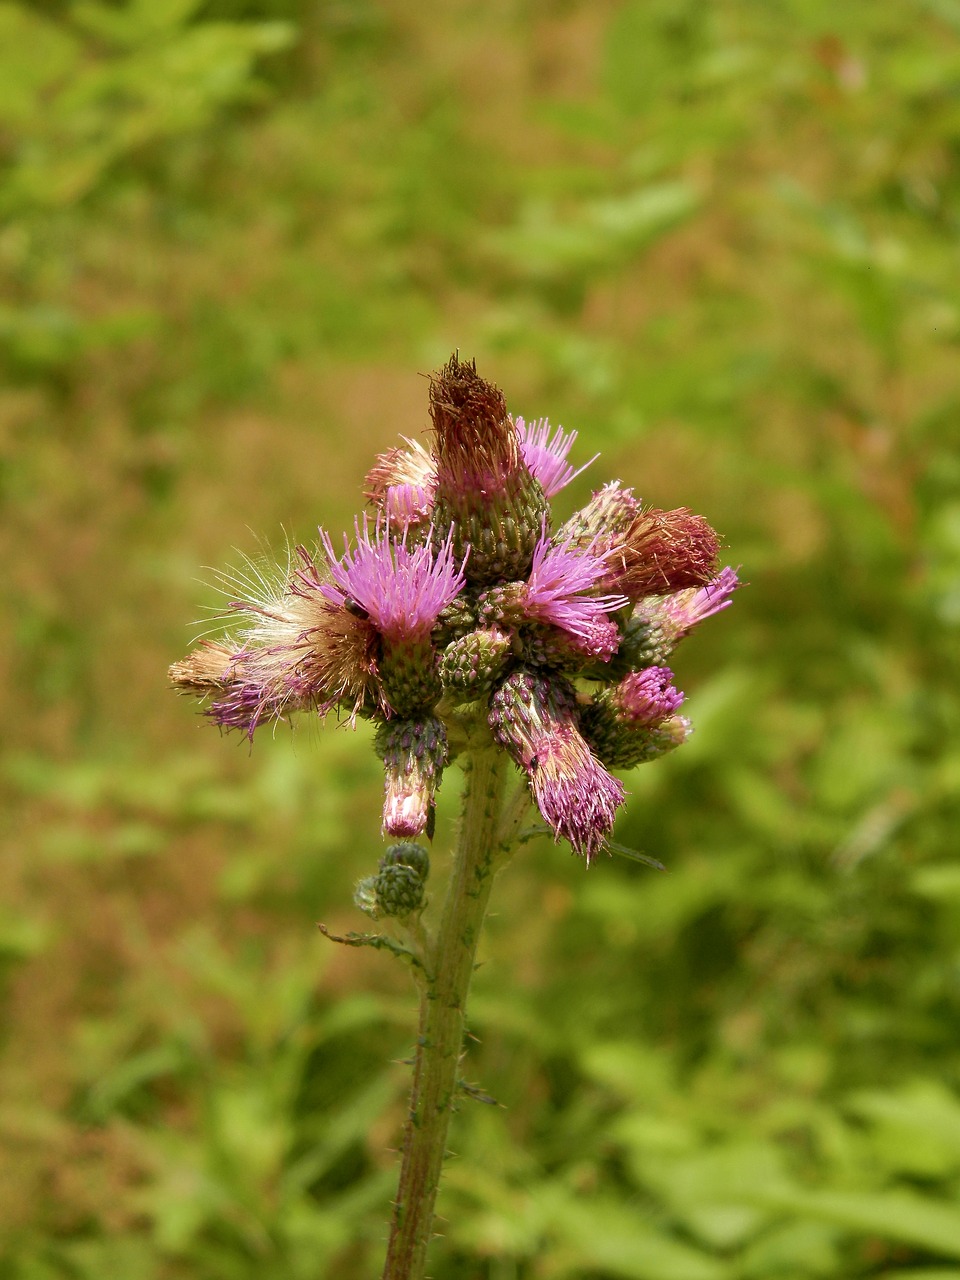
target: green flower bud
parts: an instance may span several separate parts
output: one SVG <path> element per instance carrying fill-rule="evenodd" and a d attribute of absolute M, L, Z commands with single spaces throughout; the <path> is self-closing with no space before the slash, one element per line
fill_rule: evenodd
<path fill-rule="evenodd" d="M 636 670 L 663 664 L 674 648 L 678 638 L 657 621 L 634 614 L 624 624 L 622 639 L 618 651 L 606 669 L 610 676 L 619 677 Z"/>
<path fill-rule="evenodd" d="M 495 626 L 472 631 L 447 646 L 441 658 L 440 677 L 444 692 L 461 701 L 474 700 L 490 690 L 503 673 L 511 652 L 511 637 Z"/>
<path fill-rule="evenodd" d="M 437 673 L 437 656 L 428 637 L 417 641 L 385 648 L 379 666 L 380 681 L 390 705 L 398 715 L 409 717 L 430 709 L 440 696 L 441 688 Z"/>
<path fill-rule="evenodd" d="M 381 872 L 390 866 L 404 866 L 416 871 L 422 881 L 426 882 L 430 871 L 430 861 L 428 852 L 426 848 L 414 842 L 404 841 L 389 846 L 380 861 L 379 868 Z"/>
<path fill-rule="evenodd" d="M 478 621 L 477 603 L 474 594 L 466 590 L 442 610 L 438 616 L 432 637 L 434 645 L 439 649 L 444 649 L 451 643 L 476 628 Z"/>
<path fill-rule="evenodd" d="M 416 911 L 422 906 L 424 898 L 424 882 L 417 870 L 410 866 L 399 864 L 391 864 L 382 868 L 376 877 L 374 883 L 377 910 L 380 914 L 388 916 L 404 916 Z"/>

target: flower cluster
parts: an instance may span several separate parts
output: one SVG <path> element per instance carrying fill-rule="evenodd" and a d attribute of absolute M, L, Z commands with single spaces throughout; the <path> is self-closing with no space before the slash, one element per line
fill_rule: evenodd
<path fill-rule="evenodd" d="M 258 572 L 247 598 L 230 604 L 235 625 L 228 639 L 204 642 L 170 670 L 175 687 L 208 698 L 207 715 L 219 725 L 247 733 L 301 711 L 375 720 L 375 746 L 385 766 L 384 833 L 407 842 L 432 830 L 434 797 L 446 765 L 464 745 L 494 741 L 519 765 L 545 823 L 589 861 L 605 845 L 626 792 L 610 771 L 656 758 L 684 742 L 690 731 L 666 658 L 695 625 L 728 606 L 739 579 L 731 568 L 717 571 L 718 539 L 706 520 L 684 508 L 665 512 L 644 505 L 616 481 L 598 490 L 582 509 L 555 530 L 549 501 L 578 473 L 567 460 L 577 435 L 509 416 L 502 393 L 455 356 L 430 379 L 431 450 L 411 441 L 380 456 L 366 480 L 367 513 L 340 555 L 324 530 L 315 553 L 299 546 L 287 572 L 270 581 Z"/>

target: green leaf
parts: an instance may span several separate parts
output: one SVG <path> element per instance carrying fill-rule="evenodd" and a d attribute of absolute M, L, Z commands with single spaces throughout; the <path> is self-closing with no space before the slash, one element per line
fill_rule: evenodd
<path fill-rule="evenodd" d="M 960 862 L 937 863 L 918 869 L 911 878 L 911 886 L 914 892 L 921 896 L 949 903 L 960 902 Z"/>
<path fill-rule="evenodd" d="M 755 1200 L 777 1210 L 835 1223 L 857 1233 L 901 1242 L 938 1254 L 960 1257 L 960 1214 L 955 1203 L 948 1203 L 905 1191 L 878 1192 L 816 1191 L 775 1189 L 755 1193 Z"/>
<path fill-rule="evenodd" d="M 18 128 L 28 125 L 43 108 L 42 97 L 46 92 L 74 70 L 80 56 L 80 47 L 75 39 L 59 27 L 35 14 L 31 14 L 18 5 L 0 2 L 0 123 Z"/>
<path fill-rule="evenodd" d="M 565 218 L 560 212 L 542 204 L 530 205 L 518 225 L 495 236 L 492 243 L 520 274 L 540 279 L 611 268 L 641 249 L 692 214 L 699 205 L 700 197 L 693 185 L 683 179 L 649 185 L 623 195 L 585 204 Z"/>
<path fill-rule="evenodd" d="M 553 1228 L 562 1246 L 565 1263 L 563 1274 L 571 1274 L 573 1269 L 599 1270 L 621 1280 L 722 1280 L 730 1274 L 725 1265 L 699 1250 L 671 1238 L 644 1221 L 640 1211 L 620 1201 L 597 1198 L 585 1200 L 571 1196 L 556 1200 Z"/>
<path fill-rule="evenodd" d="M 960 1167 L 960 1102 L 953 1093 L 937 1081 L 919 1080 L 896 1092 L 865 1090 L 849 1095 L 846 1107 L 873 1125 L 875 1149 L 883 1164 L 893 1170 L 926 1177 L 943 1177 Z"/>

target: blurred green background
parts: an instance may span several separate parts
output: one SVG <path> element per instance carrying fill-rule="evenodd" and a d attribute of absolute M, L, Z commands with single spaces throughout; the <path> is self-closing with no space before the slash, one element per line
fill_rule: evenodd
<path fill-rule="evenodd" d="M 613 858 L 589 869 L 547 840 L 526 846 L 499 884 L 473 1000 L 468 1075 L 503 1106 L 466 1103 L 455 1121 L 432 1271 L 437 1280 L 804 1280 L 808 1277 L 960 1278 L 960 679 L 960 1 L 904 0 L 845 5 L 814 0 L 533 0 L 480 4 L 355 0 L 42 0 L 0 4 L 0 411 L 4 623 L 0 947 L 0 1275 L 16 1280 L 354 1280 L 380 1273 L 416 1004 L 408 976 L 383 955 L 334 948 L 314 927 L 363 928 L 350 892 L 379 856 L 379 777 L 368 734 L 305 725 L 247 744 L 219 736 L 166 688 L 166 665 L 183 654 L 214 594 L 210 567 L 350 524 L 372 455 L 427 425 L 425 378 L 456 347 L 503 387 L 513 412 L 579 429 L 578 459 L 603 455 L 556 503 L 564 515 L 614 475 L 657 506 L 689 505 L 712 519 L 749 587 L 675 655 L 697 734 L 681 753 L 627 776 L 632 798 L 616 836 L 667 863 L 665 875 Z M 454 769 L 440 807 L 437 876 L 457 805 Z"/>

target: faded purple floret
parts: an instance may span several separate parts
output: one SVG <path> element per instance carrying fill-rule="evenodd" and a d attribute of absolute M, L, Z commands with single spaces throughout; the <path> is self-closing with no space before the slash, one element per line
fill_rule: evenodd
<path fill-rule="evenodd" d="M 626 721 L 636 725 L 656 725 L 673 715 L 683 703 L 685 695 L 672 685 L 673 674 L 668 667 L 653 666 L 630 674 L 620 683 L 616 691 L 616 703 Z"/>
<path fill-rule="evenodd" d="M 622 637 L 619 629 L 613 621 L 606 617 L 595 617 L 584 624 L 583 630 L 572 635 L 572 644 L 576 651 L 586 656 L 608 662 L 618 650 Z"/>
<path fill-rule="evenodd" d="M 578 729 L 575 690 L 566 680 L 519 669 L 506 678 L 492 694 L 488 722 L 496 740 L 525 771 L 536 805 L 557 839 L 566 838 L 577 852 L 590 859 L 603 848 L 615 822 L 616 810 L 626 797 L 622 784 L 603 767 Z"/>
<path fill-rule="evenodd" d="M 679 634 L 684 634 L 706 619 L 722 611 L 730 605 L 733 593 L 740 584 L 737 573 L 731 567 L 725 567 L 721 572 L 702 587 L 682 591 L 658 599 L 653 605 L 653 612 L 666 617 Z"/>
<path fill-rule="evenodd" d="M 385 833 L 402 838 L 410 838 L 420 835 L 427 827 L 436 792 L 449 759 L 446 731 L 442 722 L 432 716 L 420 721 L 396 720 L 380 725 L 375 741 L 375 748 L 384 762 L 385 784 L 382 828 Z"/>
<path fill-rule="evenodd" d="M 551 426 L 545 418 L 529 424 L 520 416 L 513 420 L 520 439 L 522 456 L 530 472 L 540 484 L 547 498 L 551 498 L 596 460 L 598 453 L 576 471 L 566 460 L 577 437 L 576 430 L 564 433 L 561 427 L 556 428 L 551 437 Z"/>
<path fill-rule="evenodd" d="M 419 443 L 404 437 L 407 448 L 395 447 L 380 455 L 366 477 L 365 496 L 390 522 L 392 528 L 401 532 L 411 525 L 420 525 L 428 522 L 432 512 L 436 482 L 436 468 L 434 460 Z"/>
<path fill-rule="evenodd" d="M 617 809 L 625 800 L 625 790 L 621 782 L 610 774 L 593 754 L 574 726 L 557 726 L 544 743 L 529 774 L 530 786 L 539 811 L 558 839 L 567 839 L 576 851 L 585 857 L 588 865 L 593 857 L 605 847 L 607 837 L 613 829 Z"/>
<path fill-rule="evenodd" d="M 275 720 L 281 715 L 285 704 L 289 702 L 296 704 L 296 694 L 292 689 L 289 697 L 279 698 L 264 686 L 254 682 L 237 682 L 229 686 L 223 696 L 213 700 L 205 714 L 222 728 L 242 730 L 252 743 L 257 727 L 266 720 Z"/>
<path fill-rule="evenodd" d="M 433 501 L 432 489 L 420 485 L 408 483 L 398 483 L 387 487 L 384 496 L 382 510 L 388 521 L 394 526 L 405 530 L 409 525 L 420 523 L 428 517 L 432 509 Z"/>
<path fill-rule="evenodd" d="M 344 537 L 346 551 L 343 560 L 337 560 L 328 534 L 321 530 L 321 537 L 334 585 L 322 585 L 319 590 L 331 603 L 342 605 L 351 602 L 364 610 L 380 633 L 392 641 L 417 642 L 428 637 L 442 609 L 458 595 L 465 583 L 462 567 L 455 564 L 450 533 L 436 551 L 429 541 L 412 549 L 407 546 L 406 532 L 400 540 L 391 538 L 388 522 L 377 522 L 372 537 L 368 522 L 364 519 L 363 530 L 356 524 L 356 546 L 352 551 Z"/>
<path fill-rule="evenodd" d="M 606 571 L 605 561 L 587 548 L 576 547 L 570 540 L 555 546 L 544 533 L 534 550 L 533 561 L 523 597 L 523 611 L 528 618 L 552 624 L 587 642 L 597 636 L 597 622 L 610 622 L 604 616 L 628 604 L 625 596 L 612 594 L 592 595 L 583 594 L 593 590 Z M 609 645 L 608 631 L 601 647 Z"/>

